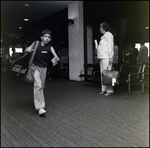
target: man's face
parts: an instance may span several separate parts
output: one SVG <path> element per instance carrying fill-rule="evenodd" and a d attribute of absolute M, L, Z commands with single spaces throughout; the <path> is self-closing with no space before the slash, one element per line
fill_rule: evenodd
<path fill-rule="evenodd" d="M 43 43 L 48 44 L 51 40 L 51 36 L 48 34 L 43 34 L 45 35 L 41 36 L 41 38 L 43 42 Z"/>

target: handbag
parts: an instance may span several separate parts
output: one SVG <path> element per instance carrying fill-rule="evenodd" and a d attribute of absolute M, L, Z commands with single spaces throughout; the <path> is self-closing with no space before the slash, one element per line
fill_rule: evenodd
<path fill-rule="evenodd" d="M 26 75 L 25 80 L 26 81 L 29 83 L 33 83 L 34 81 L 33 74 L 34 70 L 32 65 L 33 63 L 32 62 L 37 48 L 39 41 L 36 41 L 34 46 L 34 50 L 32 54 L 31 58 L 29 62 L 28 70 Z"/>
<path fill-rule="evenodd" d="M 115 84 L 119 85 L 119 71 L 112 69 L 113 70 L 108 70 L 108 66 L 107 69 L 105 69 L 102 73 L 102 84 L 105 85 L 110 85 L 114 86 Z"/>

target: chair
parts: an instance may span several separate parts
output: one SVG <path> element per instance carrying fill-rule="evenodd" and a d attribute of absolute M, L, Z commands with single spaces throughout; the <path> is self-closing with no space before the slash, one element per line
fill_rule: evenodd
<path fill-rule="evenodd" d="M 148 64 L 144 64 L 143 67 L 141 80 L 142 86 L 142 94 L 144 94 L 144 93 L 145 89 L 144 91 L 145 87 L 145 86 L 146 81 L 149 85 L 149 65 Z"/>
<path fill-rule="evenodd" d="M 52 70 L 48 65 L 47 69 L 47 73 L 46 78 L 47 80 L 51 80 L 51 70 Z"/>
<path fill-rule="evenodd" d="M 99 65 L 95 65 L 93 72 L 93 82 L 95 83 L 98 78 L 99 82 L 101 80 L 101 76 L 100 67 Z"/>
<path fill-rule="evenodd" d="M 137 65 L 125 64 L 126 65 L 121 65 L 120 71 L 119 82 L 120 83 L 124 83 L 124 82 L 128 84 L 128 94 L 132 93 L 131 92 L 131 84 L 138 82 L 138 83 L 140 82 L 140 78 L 142 73 L 142 67 L 141 65 Z"/>
<path fill-rule="evenodd" d="M 59 66 L 60 76 L 61 81 L 63 78 L 69 78 L 69 67 L 68 58 L 67 54 L 68 52 L 67 48 L 61 48 L 60 64 Z"/>
<path fill-rule="evenodd" d="M 61 63 L 59 68 L 60 70 L 60 79 L 62 80 L 64 77 L 67 78 L 69 77 L 69 69 L 68 71 L 69 67 L 68 63 Z"/>
<path fill-rule="evenodd" d="M 85 64 L 84 65 L 85 70 L 81 70 L 80 73 L 79 78 L 80 76 L 81 81 L 81 85 L 82 85 L 83 79 L 81 78 L 85 78 L 87 80 L 93 80 L 93 65 Z"/>

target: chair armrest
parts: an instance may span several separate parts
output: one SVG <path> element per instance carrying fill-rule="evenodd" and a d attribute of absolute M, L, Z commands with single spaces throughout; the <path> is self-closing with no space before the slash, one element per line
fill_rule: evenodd
<path fill-rule="evenodd" d="M 132 80 L 130 79 L 134 77 L 131 76 L 138 76 L 135 78 L 140 79 L 139 76 L 143 74 L 144 73 L 130 73 L 128 76 L 128 81 Z"/>
<path fill-rule="evenodd" d="M 143 73 L 142 76 L 142 80 L 146 79 L 145 78 L 146 75 L 149 80 L 149 73 Z"/>
<path fill-rule="evenodd" d="M 81 72 L 88 72 L 90 70 L 82 70 L 81 69 L 80 74 L 84 74 Z"/>

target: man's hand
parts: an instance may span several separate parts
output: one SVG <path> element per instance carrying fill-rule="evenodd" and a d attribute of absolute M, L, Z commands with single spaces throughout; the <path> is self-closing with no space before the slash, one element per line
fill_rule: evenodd
<path fill-rule="evenodd" d="M 28 46 L 25 50 L 25 52 L 32 52 L 34 50 L 30 48 Z"/>

